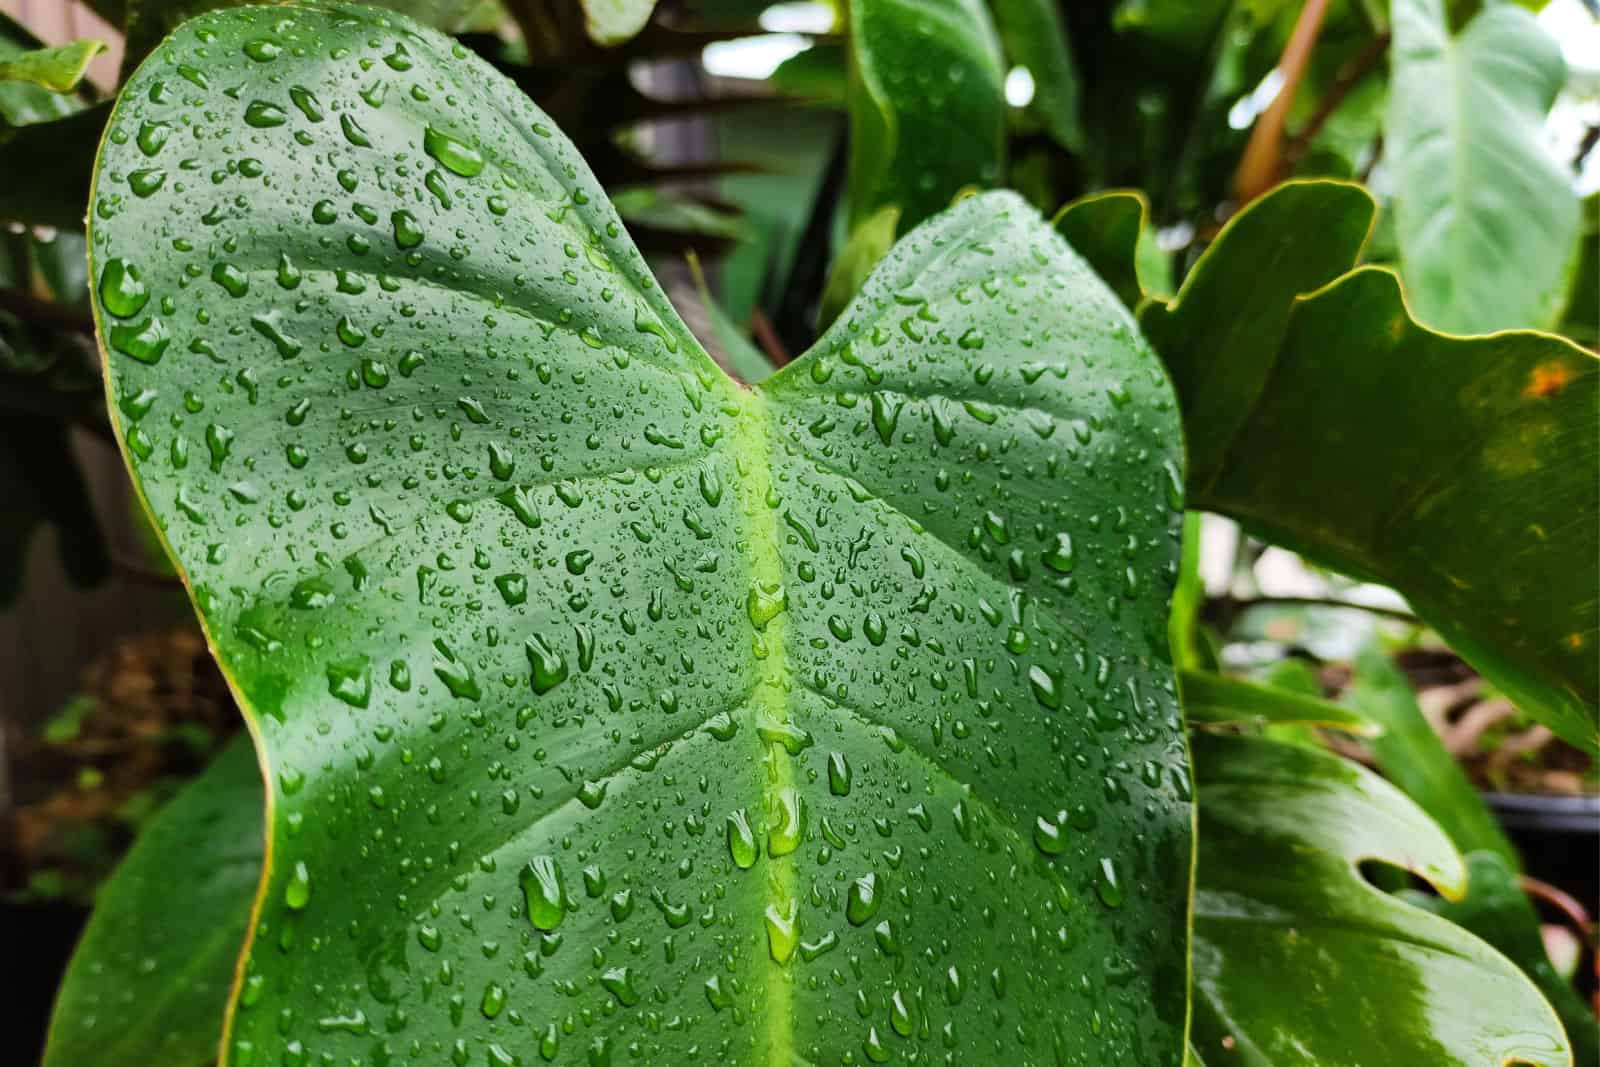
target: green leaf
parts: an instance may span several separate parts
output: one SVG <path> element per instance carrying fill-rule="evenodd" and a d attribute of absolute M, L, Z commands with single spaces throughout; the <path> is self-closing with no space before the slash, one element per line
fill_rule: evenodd
<path fill-rule="evenodd" d="M 58 93 L 71 92 L 84 76 L 93 57 L 106 49 L 105 43 L 97 40 L 80 40 L 63 46 L 33 50 L 0 59 L 0 82 L 20 81 L 30 83 Z"/>
<path fill-rule="evenodd" d="M 1471 1067 L 1512 1062 L 1564 1067 L 1572 1063 L 1559 1022 L 1534 986 L 1505 957 L 1459 928 L 1382 892 L 1364 880 L 1358 866 L 1371 860 L 1404 868 L 1452 896 L 1465 890 L 1467 871 L 1445 834 L 1397 790 L 1372 773 L 1323 751 L 1262 740 L 1201 735 L 1192 740 L 1200 815 L 1194 934 L 1194 1045 L 1201 1055 L 1240 1065 L 1303 1065 L 1409 1063 Z"/>
<path fill-rule="evenodd" d="M 260 742 L 270 788 L 268 873 L 228 1038 L 229 1063 L 370 1059 L 381 1046 L 422 1059 L 684 1062 L 829 1062 L 941 1053 L 965 1063 L 1055 1055 L 1170 1065 L 1183 1045 L 1191 806 L 1164 621 L 1178 546 L 1181 448 L 1175 403 L 1157 362 L 1112 296 L 1033 211 L 1009 193 L 970 198 L 900 243 L 814 351 L 748 391 L 722 375 L 687 332 L 571 145 L 493 71 L 434 33 L 364 8 L 305 5 L 212 14 L 182 27 L 120 97 L 98 170 L 90 251 L 115 417 L 139 491 L 155 515 Z M 149 124 L 183 122 L 183 140 L 147 155 L 137 137 Z M 141 198 L 129 176 L 169 168 L 168 184 Z M 263 64 L 242 49 L 265 36 L 282 50 Z M 390 87 L 380 106 L 362 96 L 375 74 Z M 403 43 L 407 70 L 383 63 Z"/>
<path fill-rule="evenodd" d="M 818 315 L 819 326 L 825 329 L 852 300 L 874 268 L 893 245 L 901 211 L 898 206 L 889 205 L 882 208 L 858 225 L 852 232 L 832 264 L 821 297 Z"/>
<path fill-rule="evenodd" d="M 1401 269 L 1410 303 L 1420 320 L 1435 328 L 1466 333 L 1555 325 L 1564 303 L 1577 249 L 1580 210 L 1570 179 L 1540 143 L 1544 118 L 1567 77 L 1560 47 L 1528 12 L 1507 4 L 1488 5 L 1452 40 L 1441 0 L 1392 0 L 1391 90 L 1385 122 L 1385 153 L 1392 176 Z"/>
<path fill-rule="evenodd" d="M 1100 276 L 1130 310 L 1137 311 L 1144 298 L 1135 260 L 1135 249 L 1147 215 L 1148 205 L 1142 194 L 1132 191 L 1111 190 L 1082 197 L 1063 206 L 1052 222 L 1071 246 L 1088 260 Z"/>
<path fill-rule="evenodd" d="M 74 98 L 30 80 L 0 80 L 0 135 L 7 126 L 18 126 L 48 121 L 70 114 L 81 106 Z M 0 14 L 0 68 L 10 64 L 24 62 L 26 58 L 41 52 L 46 47 L 31 32 L 4 14 Z"/>
<path fill-rule="evenodd" d="M 1577 745 L 1594 749 L 1600 684 L 1592 665 L 1600 630 L 1593 590 L 1600 585 L 1600 526 L 1571 519 L 1600 511 L 1600 457 L 1592 430 L 1600 366 L 1594 354 L 1553 335 L 1519 331 L 1469 339 L 1429 331 L 1410 319 L 1395 276 L 1382 268 L 1352 269 L 1375 207 L 1359 186 L 1326 181 L 1284 183 L 1231 220 L 1188 275 L 1173 303 L 1145 302 L 1138 318 L 1177 386 L 1189 445 L 1189 506 L 1231 515 L 1257 534 L 1332 567 L 1395 587 L 1451 645 L 1525 710 Z M 1090 243 L 1079 248 L 1100 271 L 1124 278 L 1131 254 Z"/>
<path fill-rule="evenodd" d="M 1141 192 L 1130 190 L 1112 190 L 1086 195 L 1063 206 L 1052 221 L 1058 230 L 1095 268 L 1130 309 L 1137 310 L 1147 297 L 1169 299 L 1172 295 L 1172 269 L 1168 256 L 1159 246 L 1149 222 L 1149 204 Z"/>
<path fill-rule="evenodd" d="M 849 5 L 851 70 L 848 100 L 850 118 L 849 215 L 852 231 L 889 204 L 900 207 L 902 229 L 909 229 L 947 206 L 957 193 L 968 186 L 990 187 L 1001 181 L 1005 152 L 1005 105 L 999 45 L 989 15 L 980 0 L 858 0 Z"/>
<path fill-rule="evenodd" d="M 1459 902 L 1409 893 L 1407 898 L 1475 934 L 1519 966 L 1547 998 L 1564 1025 L 1576 1064 L 1590 1064 L 1600 1059 L 1600 1028 L 1592 1009 L 1551 963 L 1541 934 L 1539 917 L 1519 885 L 1515 866 L 1493 851 L 1479 851 L 1466 855 L 1470 891 Z"/>
<path fill-rule="evenodd" d="M 655 8 L 656 0 L 580 0 L 584 12 L 586 28 L 590 38 L 600 45 L 610 47 L 624 43 L 638 34 L 648 22 Z"/>
<path fill-rule="evenodd" d="M 1369 718 L 1333 702 L 1272 686 L 1201 670 L 1182 670 L 1180 677 L 1184 713 L 1191 722 L 1214 723 L 1302 724 L 1320 726 L 1369 736 L 1379 732 L 1380 727 Z"/>
<path fill-rule="evenodd" d="M 214 1062 L 222 1030 L 222 1020 L 262 865 L 262 784 L 249 740 L 242 733 L 201 776 L 181 791 L 147 825 L 128 854 L 98 892 L 95 909 L 69 965 L 54 1009 L 43 1067 L 199 1067 Z"/>
<path fill-rule="evenodd" d="M 1494 816 L 1453 756 L 1449 753 L 1417 703 L 1408 680 L 1378 645 L 1368 644 L 1355 658 L 1351 683 L 1341 700 L 1382 727 L 1383 733 L 1368 743 L 1378 768 L 1444 829 L 1461 852 L 1493 851 L 1516 871 L 1521 863 Z"/>
<path fill-rule="evenodd" d="M 1034 94 L 1026 109 L 1038 119 L 1053 140 L 1069 153 L 1083 150 L 1085 137 L 1080 114 L 1081 85 L 1062 12 L 1055 0 L 993 0 L 993 14 L 1006 58 L 1013 65 L 1027 69 L 1033 81 Z"/>

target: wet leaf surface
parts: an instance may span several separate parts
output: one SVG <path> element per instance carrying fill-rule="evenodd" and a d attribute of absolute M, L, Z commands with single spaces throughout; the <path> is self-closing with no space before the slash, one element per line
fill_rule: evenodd
<path fill-rule="evenodd" d="M 129 462 L 262 743 L 270 780 L 268 872 L 225 1048 L 231 1064 L 334 1061 L 859 1063 L 934 1056 L 965 1062 L 1171 1064 L 1183 1043 L 1190 804 L 1165 617 L 1177 562 L 1182 476 L 1176 405 L 1161 367 L 1110 292 L 1021 199 L 997 193 L 966 200 L 898 245 L 813 351 L 748 391 L 716 369 L 670 307 L 581 160 L 535 108 L 461 48 L 404 20 L 359 8 L 297 6 L 222 13 L 188 23 L 143 66 L 119 101 L 97 173 L 91 255 L 113 407 Z"/>

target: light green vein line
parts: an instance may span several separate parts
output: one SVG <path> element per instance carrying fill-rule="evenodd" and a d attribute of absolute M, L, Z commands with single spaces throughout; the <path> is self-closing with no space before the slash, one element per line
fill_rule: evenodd
<path fill-rule="evenodd" d="M 764 395 L 751 391 L 738 397 L 742 410 L 736 427 L 737 446 L 734 453 L 740 458 L 739 499 L 747 524 L 752 590 L 774 591 L 782 586 L 783 571 L 778 552 L 781 535 L 773 499 L 775 490 L 771 451 L 776 432 Z M 789 722 L 789 685 L 784 612 L 780 612 L 754 634 L 752 649 L 759 662 L 759 675 L 750 704 L 774 722 Z M 768 1064 L 790 1065 L 794 1060 L 794 1013 L 791 979 L 774 963 L 769 968 L 766 1008 L 766 1051 Z M 793 855 L 768 862 L 767 906 L 784 915 L 792 915 L 797 901 Z M 768 812 L 776 810 L 775 797 L 794 784 L 793 766 L 782 746 L 766 746 L 764 799 Z"/>

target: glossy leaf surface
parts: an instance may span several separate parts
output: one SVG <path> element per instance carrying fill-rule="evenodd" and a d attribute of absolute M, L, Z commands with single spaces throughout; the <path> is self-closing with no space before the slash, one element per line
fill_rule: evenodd
<path fill-rule="evenodd" d="M 954 195 L 967 186 L 992 186 L 1000 180 L 1005 150 L 1005 105 L 999 45 L 986 7 L 978 0 L 861 0 L 850 5 L 851 80 L 847 96 L 850 118 L 849 207 L 852 230 L 887 206 L 899 206 L 901 233 L 948 206 Z"/>
<path fill-rule="evenodd" d="M 1559 1022 L 1534 985 L 1503 956 L 1462 930 L 1365 882 L 1357 865 L 1373 860 L 1405 868 L 1445 892 L 1458 896 L 1466 886 L 1467 869 L 1443 832 L 1397 790 L 1370 772 L 1326 752 L 1264 740 L 1199 736 L 1193 746 L 1198 797 L 1198 858 L 1194 938 L 1194 1046 L 1206 1060 L 1259 1067 L 1362 1067 L 1383 1062 L 1472 1067 L 1522 1062 L 1554 1067 L 1572 1063 Z"/>
<path fill-rule="evenodd" d="M 1553 335 L 1522 331 L 1468 339 L 1429 331 L 1409 317 L 1396 276 L 1377 268 L 1352 269 L 1375 207 L 1358 186 L 1332 182 L 1291 182 L 1274 189 L 1230 221 L 1186 278 L 1174 302 L 1145 302 L 1138 320 L 1172 375 L 1183 409 L 1188 448 L 1190 505 L 1234 516 L 1260 535 L 1335 568 L 1392 586 L 1464 656 L 1522 707 L 1576 744 L 1594 749 L 1600 681 L 1593 662 L 1600 629 L 1593 589 L 1600 587 L 1600 527 L 1590 520 L 1600 509 L 1600 443 L 1593 432 L 1600 364 L 1594 354 Z M 1126 278 L 1133 249 L 1089 242 L 1078 247 L 1105 276 Z M 1096 211 L 1094 199 L 1068 209 Z"/>
<path fill-rule="evenodd" d="M 1468 894 L 1457 902 L 1413 894 L 1414 901 L 1478 936 L 1514 962 L 1537 985 L 1561 1019 L 1577 1065 L 1600 1061 L 1600 1027 L 1592 1009 L 1567 978 L 1552 964 L 1541 933 L 1540 918 L 1518 883 L 1517 869 L 1501 855 L 1485 850 L 1466 855 L 1469 882 Z"/>
<path fill-rule="evenodd" d="M 226 1048 L 232 1064 L 393 1056 L 432 1062 L 860 1062 L 907 1055 L 1170 1064 L 1182 1044 L 1189 833 L 1184 750 L 1164 634 L 1182 486 L 1176 407 L 1159 364 L 1114 298 L 1029 207 L 1004 193 L 969 199 L 899 244 L 814 351 L 747 392 L 715 368 L 662 295 L 587 169 L 558 131 L 486 67 L 434 33 L 367 9 L 304 6 L 223 13 L 188 24 L 141 69 L 119 102 L 98 172 L 91 251 L 115 413 L 137 483 L 183 571 L 226 671 L 261 734 L 271 785 L 269 870 Z"/>
<path fill-rule="evenodd" d="M 1400 264 L 1410 302 L 1420 320 L 1433 328 L 1469 333 L 1555 325 L 1566 298 L 1579 235 L 1579 207 L 1570 177 L 1541 143 L 1545 117 L 1567 77 L 1560 46 L 1528 12 L 1509 4 L 1487 4 L 1457 37 L 1450 34 L 1444 0 L 1393 0 L 1392 9 L 1391 83 L 1385 120 L 1385 155 L 1392 172 Z"/>
<path fill-rule="evenodd" d="M 43 1067 L 200 1067 L 215 1062 L 226 1005 L 262 864 L 262 783 L 249 739 L 241 735 L 198 777 L 149 822 L 123 861 L 97 892 L 96 905 L 58 993 Z"/>

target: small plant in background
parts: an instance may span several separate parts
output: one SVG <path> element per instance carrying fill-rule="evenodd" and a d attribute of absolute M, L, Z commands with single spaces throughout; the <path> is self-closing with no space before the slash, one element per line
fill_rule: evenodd
<path fill-rule="evenodd" d="M 200 715 L 68 710 L 50 743 L 177 730 L 200 774 L 151 818 L 105 885 L 55 1001 L 45 1064 L 492 1063 L 1575 1064 L 1600 1052 L 1585 966 L 1595 958 L 1588 889 L 1528 875 L 1516 823 L 1479 791 L 1532 781 L 1581 799 L 1595 792 L 1600 503 L 1594 315 L 1593 92 L 1533 13 L 1509 4 L 853 1 L 847 5 L 607 2 L 365 6 L 321 1 L 270 6 L 143 3 L 114 11 L 127 52 L 116 98 L 97 102 L 80 79 L 97 45 L 46 48 L 12 23 L 0 59 L 0 213 L 13 221 L 0 323 L 12 433 L 8 573 L 17 574 L 34 525 L 53 523 L 68 572 L 88 583 L 120 564 L 96 534 L 71 427 L 114 440 L 236 705 L 209 694 Z M 1559 159 L 1542 130 L 1559 94 L 1580 128 Z"/>

